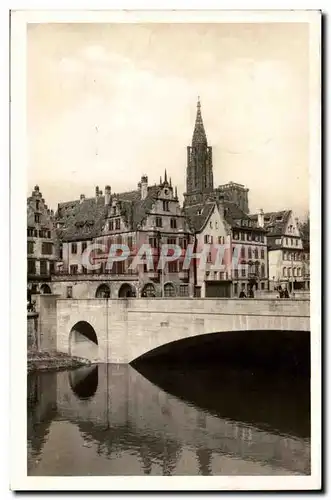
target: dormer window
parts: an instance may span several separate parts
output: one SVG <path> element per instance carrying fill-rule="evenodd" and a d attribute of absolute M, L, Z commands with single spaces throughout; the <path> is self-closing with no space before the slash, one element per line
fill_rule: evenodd
<path fill-rule="evenodd" d="M 39 214 L 35 214 L 34 219 L 35 217 L 35 223 L 40 223 L 40 215 Z"/>
<path fill-rule="evenodd" d="M 118 219 L 115 219 L 115 229 L 118 230 L 120 229 L 120 218 L 116 218 Z"/>
<path fill-rule="evenodd" d="M 202 210 L 200 208 L 197 212 L 197 215 L 201 215 L 202 214 Z"/>

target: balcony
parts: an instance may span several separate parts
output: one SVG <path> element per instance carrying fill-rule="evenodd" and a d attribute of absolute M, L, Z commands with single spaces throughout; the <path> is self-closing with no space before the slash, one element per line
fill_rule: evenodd
<path fill-rule="evenodd" d="M 125 272 L 120 273 L 116 273 L 113 269 L 109 270 L 103 270 L 103 269 L 91 271 L 81 271 L 71 272 L 67 269 L 60 269 L 54 271 L 51 276 L 51 281 L 107 281 L 111 280 L 118 281 L 123 281 L 134 280 L 138 279 L 138 272 L 131 270 L 125 270 Z"/>

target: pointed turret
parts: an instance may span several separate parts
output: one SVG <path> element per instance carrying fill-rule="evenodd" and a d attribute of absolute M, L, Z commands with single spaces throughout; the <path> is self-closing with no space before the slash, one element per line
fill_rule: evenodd
<path fill-rule="evenodd" d="M 170 176 L 169 180 L 169 184 L 171 188 L 172 186 L 172 180 Z"/>
<path fill-rule="evenodd" d="M 201 106 L 200 99 L 198 96 L 197 107 L 197 111 L 195 125 L 192 140 L 192 146 L 203 145 L 207 146 L 207 139 L 204 127 L 201 111 Z"/>
<path fill-rule="evenodd" d="M 167 176 L 167 170 L 165 169 L 164 179 L 164 183 L 168 183 Z"/>

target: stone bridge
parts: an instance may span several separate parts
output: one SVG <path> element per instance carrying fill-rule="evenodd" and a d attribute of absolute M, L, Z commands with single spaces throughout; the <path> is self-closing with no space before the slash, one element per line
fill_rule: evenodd
<path fill-rule="evenodd" d="M 295 332 L 310 332 L 310 302 L 306 300 L 244 299 L 154 299 L 56 299 L 56 341 L 58 350 L 87 358 L 94 362 L 129 363 L 147 353 L 167 344 L 203 335 L 225 332 L 261 331 L 268 335 L 268 331 Z"/>

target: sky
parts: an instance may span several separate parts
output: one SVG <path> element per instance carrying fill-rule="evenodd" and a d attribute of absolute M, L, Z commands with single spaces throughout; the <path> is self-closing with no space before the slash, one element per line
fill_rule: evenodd
<path fill-rule="evenodd" d="M 309 205 L 309 25 L 304 23 L 214 24 L 35 24 L 28 27 L 27 70 L 28 194 L 38 184 L 49 207 L 56 209 L 57 203 L 77 199 L 82 192 L 87 196 L 94 196 L 96 185 L 102 190 L 109 184 L 113 193 L 135 189 L 142 175 L 148 175 L 149 184 L 158 183 L 166 168 L 181 196 L 185 191 L 187 146 L 191 144 L 198 95 L 201 101 L 202 114 L 209 145 L 213 147 L 214 187 L 231 181 L 238 182 L 249 188 L 249 204 L 252 214 L 262 207 L 265 211 L 291 209 L 299 216 L 305 216 Z"/>

